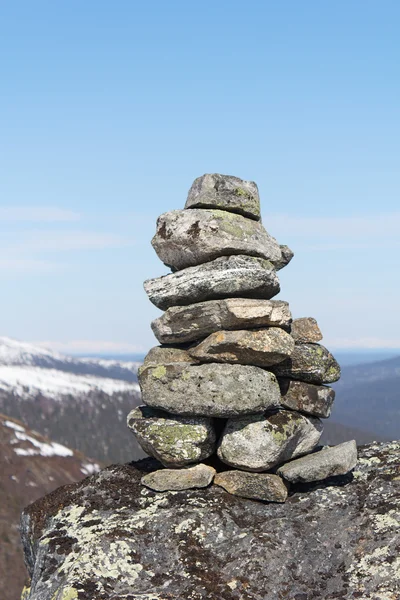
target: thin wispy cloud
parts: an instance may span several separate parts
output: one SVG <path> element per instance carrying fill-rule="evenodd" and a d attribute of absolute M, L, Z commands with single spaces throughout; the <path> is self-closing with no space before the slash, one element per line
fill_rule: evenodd
<path fill-rule="evenodd" d="M 5 245 L 8 251 L 20 253 L 69 251 L 86 250 L 97 250 L 127 247 L 133 245 L 134 241 L 117 234 L 110 233 L 83 231 L 38 231 L 22 235 L 21 234 L 9 236 L 0 244 L 0 248 Z"/>
<path fill-rule="evenodd" d="M 378 240 L 386 240 L 394 237 L 398 238 L 398 234 L 400 227 L 400 212 L 393 212 L 373 215 L 333 217 L 315 217 L 297 216 L 285 214 L 267 214 L 263 220 L 264 226 L 274 235 L 285 237 L 302 238 L 307 238 L 308 241 L 323 238 L 328 244 L 334 240 L 349 241 L 355 240 L 359 241 L 368 238 L 369 247 Z"/>
<path fill-rule="evenodd" d="M 53 262 L 45 260 L 30 258 L 6 258 L 4 259 L 0 259 L 0 272 L 15 274 L 29 274 L 48 273 L 59 269 L 59 265 Z"/>
<path fill-rule="evenodd" d="M 55 207 L 36 207 L 22 206 L 16 207 L 6 206 L 4 207 L 0 207 L 0 223 L 27 222 L 42 223 L 65 222 L 72 222 L 79 221 L 82 216 L 78 213 L 73 211 Z"/>

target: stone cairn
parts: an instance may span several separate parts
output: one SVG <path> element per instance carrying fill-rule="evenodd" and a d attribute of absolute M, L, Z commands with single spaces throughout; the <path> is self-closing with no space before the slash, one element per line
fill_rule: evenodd
<path fill-rule="evenodd" d="M 152 304 L 166 312 L 152 323 L 152 329 L 160 344 L 149 352 L 139 372 L 139 380 L 144 404 L 128 414 L 128 424 L 144 451 L 159 460 L 165 468 L 147 474 L 141 479 L 144 486 L 156 491 L 179 490 L 209 486 L 213 482 L 232 494 L 257 500 L 285 502 L 290 483 L 317 481 L 349 472 L 357 462 L 357 448 L 354 440 L 333 447 L 317 448 L 323 428 L 321 419 L 329 418 L 335 393 L 328 385 L 340 378 L 340 367 L 330 352 L 318 342 L 323 338 L 314 318 L 292 319 L 288 302 L 272 299 L 280 290 L 277 272 L 288 264 L 294 255 L 289 248 L 278 244 L 262 225 L 258 189 L 256 183 L 229 176 L 206 174 L 193 182 L 184 210 L 174 210 L 160 216 L 152 244 L 159 258 L 172 270 L 171 274 L 144 282 L 144 287 Z"/>

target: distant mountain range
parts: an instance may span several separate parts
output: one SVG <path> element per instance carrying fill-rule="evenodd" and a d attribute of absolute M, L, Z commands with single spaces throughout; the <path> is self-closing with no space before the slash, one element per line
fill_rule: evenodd
<path fill-rule="evenodd" d="M 2 600 L 16 600 L 21 597 L 21 592 L 26 576 L 20 539 L 19 527 L 20 513 L 25 506 L 63 484 L 74 482 L 99 470 L 100 465 L 85 456 L 62 445 L 54 442 L 27 428 L 19 421 L 0 414 L 0 471 L 1 475 L 0 494 L 0 583 Z"/>
<path fill-rule="evenodd" d="M 129 411 L 140 403 L 140 392 L 137 380 L 137 370 L 140 363 L 92 358 L 72 358 L 26 343 L 0 337 L 0 411 L 23 422 L 28 426 L 58 442 L 77 449 L 105 463 L 130 461 L 144 456 L 126 425 L 126 417 Z"/>

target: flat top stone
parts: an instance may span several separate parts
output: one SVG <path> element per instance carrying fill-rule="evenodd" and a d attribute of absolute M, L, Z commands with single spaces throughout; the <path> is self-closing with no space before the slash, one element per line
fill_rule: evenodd
<path fill-rule="evenodd" d="M 180 363 L 196 364 L 199 362 L 189 354 L 186 349 L 164 346 L 155 346 L 149 351 L 144 360 L 143 366 L 154 366 L 167 364 Z"/>
<path fill-rule="evenodd" d="M 189 191 L 187 200 L 185 205 L 185 209 L 198 208 L 215 208 L 240 214 L 259 221 L 261 218 L 259 194 L 256 182 L 243 180 L 237 177 L 233 176 L 217 174 L 205 174 L 194 181 Z"/>
<path fill-rule="evenodd" d="M 322 480 L 332 476 L 344 475 L 356 467 L 357 461 L 357 448 L 355 440 L 354 440 L 331 447 L 326 447 L 321 450 L 287 463 L 278 469 L 278 473 L 287 480 L 294 483 L 301 482 L 310 482 Z"/>
<path fill-rule="evenodd" d="M 274 502 L 285 502 L 288 495 L 288 490 L 281 478 L 273 474 L 265 474 L 253 473 L 235 470 L 217 473 L 214 480 L 214 484 L 221 486 L 228 492 L 234 495 L 252 499 Z"/>
<path fill-rule="evenodd" d="M 165 310 L 173 306 L 183 306 L 202 301 L 240 296 L 247 298 L 270 299 L 280 291 L 279 281 L 272 263 L 264 259 L 239 255 L 235 256 L 222 257 L 195 267 L 191 267 L 166 276 L 148 280 L 144 284 L 145 290 L 151 302 L 160 309 Z"/>
<path fill-rule="evenodd" d="M 151 489 L 157 491 L 175 491 L 207 487 L 212 481 L 216 472 L 213 467 L 203 464 L 199 464 L 192 467 L 177 469 L 164 469 L 152 472 L 144 476 L 141 480 L 142 484 Z"/>
<path fill-rule="evenodd" d="M 278 243 L 265 229 L 261 224 L 240 215 L 218 210 L 194 209 L 192 210 L 175 210 L 162 214 L 157 221 L 157 231 L 152 240 L 152 245 L 161 261 L 165 264 L 177 270 L 211 261 L 221 256 L 240 255 L 254 256 L 267 259 L 273 262 L 282 262 L 282 252 Z"/>
<path fill-rule="evenodd" d="M 212 333 L 222 330 L 230 330 L 247 329 L 259 327 L 275 326 L 289 328 L 291 321 L 291 315 L 288 303 L 284 301 L 240 298 L 225 298 L 227 299 L 213 300 L 192 304 L 185 307 L 171 307 L 160 317 L 152 322 L 152 328 L 155 335 L 160 342 L 165 344 L 195 341 L 206 337 Z"/>

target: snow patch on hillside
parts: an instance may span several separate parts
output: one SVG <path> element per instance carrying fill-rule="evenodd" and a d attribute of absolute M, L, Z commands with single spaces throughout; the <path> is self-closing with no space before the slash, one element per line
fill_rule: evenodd
<path fill-rule="evenodd" d="M 56 400 L 68 395 L 81 395 L 96 391 L 101 391 L 109 395 L 125 392 L 130 392 L 136 394 L 139 390 L 138 384 L 126 382 L 121 380 L 87 375 L 79 375 L 54 369 L 49 369 L 31 366 L 0 366 L 0 390 L 11 392 L 24 399 L 29 399 L 40 394 L 51 397 Z"/>

